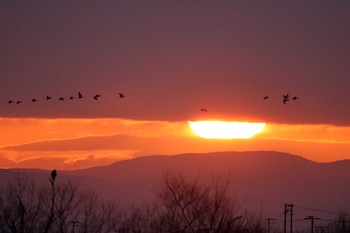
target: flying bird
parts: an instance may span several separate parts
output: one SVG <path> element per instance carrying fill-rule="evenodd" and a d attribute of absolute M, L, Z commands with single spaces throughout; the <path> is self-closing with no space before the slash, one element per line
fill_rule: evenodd
<path fill-rule="evenodd" d="M 53 97 L 47 96 L 46 95 L 46 100 L 51 100 L 52 98 Z"/>
<path fill-rule="evenodd" d="M 264 95 L 263 100 L 266 100 L 270 98 L 269 96 L 265 96 Z"/>
<path fill-rule="evenodd" d="M 205 112 L 207 112 L 207 109 L 202 108 L 201 110 L 200 108 L 200 111 Z"/>
<path fill-rule="evenodd" d="M 300 99 L 298 98 L 300 97 L 295 96 L 291 99 L 296 100 Z"/>
<path fill-rule="evenodd" d="M 283 95 L 283 101 L 282 99 L 283 103 L 283 104 L 287 104 L 285 103 L 289 101 L 289 94 L 286 95 Z"/>
<path fill-rule="evenodd" d="M 33 97 L 32 102 L 37 102 L 38 100 L 34 98 Z"/>
<path fill-rule="evenodd" d="M 10 100 L 9 99 L 8 104 L 12 104 L 13 102 L 14 101 Z"/>
<path fill-rule="evenodd" d="M 60 97 L 59 100 L 60 101 L 64 101 L 64 97 Z"/>
<path fill-rule="evenodd" d="M 117 94 L 119 94 L 119 98 L 125 98 L 126 96 L 124 94 L 120 93 Z"/>
<path fill-rule="evenodd" d="M 96 100 L 99 100 L 97 99 L 101 97 L 101 95 L 97 94 L 96 94 L 93 98 Z"/>
<path fill-rule="evenodd" d="M 85 97 L 81 94 L 83 93 L 78 92 L 78 98 L 80 99 Z"/>
<path fill-rule="evenodd" d="M 73 100 L 75 99 L 74 96 L 72 96 L 68 99 Z"/>
<path fill-rule="evenodd" d="M 17 101 L 16 104 L 21 104 L 23 102 L 21 101 Z"/>

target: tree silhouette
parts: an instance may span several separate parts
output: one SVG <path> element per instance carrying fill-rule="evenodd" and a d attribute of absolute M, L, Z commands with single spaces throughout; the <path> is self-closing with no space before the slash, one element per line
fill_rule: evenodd
<path fill-rule="evenodd" d="M 238 213 L 238 208 L 236 203 L 227 195 L 227 184 L 222 184 L 217 181 L 213 180 L 211 184 L 205 184 L 201 183 L 196 179 L 191 180 L 186 178 L 180 174 L 171 172 L 165 172 L 162 183 L 157 193 L 159 204 L 163 207 L 161 210 L 161 218 L 160 222 L 166 230 L 166 232 L 188 232 L 192 233 L 199 232 L 215 232 L 217 233 L 233 231 L 236 227 L 237 222 L 241 218 Z"/>
<path fill-rule="evenodd" d="M 227 233 L 231 232 L 240 233 L 263 233 L 263 225 L 260 216 L 251 218 L 247 215 L 242 217 L 240 210 L 236 201 L 229 196 L 227 190 L 227 182 L 220 182 L 214 179 L 208 183 L 201 182 L 197 179 L 186 178 L 179 173 L 171 172 L 166 172 L 155 194 L 155 200 L 140 206 L 125 207 L 123 213 L 117 203 L 103 201 L 93 191 L 82 191 L 77 184 L 70 181 L 63 181 L 61 176 L 57 176 L 57 171 L 53 170 L 49 176 L 49 185 L 45 184 L 40 186 L 32 182 L 26 176 L 20 176 L 10 182 L 0 193 L 0 233 L 67 233 L 73 230 L 77 233 L 159 233 Z M 72 223 L 80 223 L 75 225 L 74 229 Z"/>

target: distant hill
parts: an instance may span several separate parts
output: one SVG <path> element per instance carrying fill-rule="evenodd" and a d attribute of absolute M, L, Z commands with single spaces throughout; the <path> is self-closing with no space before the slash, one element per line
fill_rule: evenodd
<path fill-rule="evenodd" d="M 94 189 L 98 194 L 107 199 L 115 199 L 123 203 L 140 203 L 151 199 L 162 178 L 162 174 L 168 170 L 179 172 L 190 178 L 197 178 L 202 182 L 210 182 L 213 178 L 222 181 L 228 181 L 229 185 L 228 191 L 240 204 L 244 208 L 258 211 L 262 209 L 267 217 L 283 218 L 284 203 L 292 203 L 296 205 L 294 212 L 296 218 L 303 218 L 309 215 L 325 218 L 333 218 L 337 212 L 345 210 L 350 212 L 350 161 L 346 160 L 329 163 L 317 163 L 292 154 L 268 151 L 256 151 L 252 152 L 220 152 L 201 154 L 183 154 L 171 156 L 158 155 L 141 157 L 122 161 L 106 166 L 74 171 L 58 171 L 63 177 L 79 181 L 82 188 Z M 0 183 L 4 183 L 4 179 L 8 179 L 11 174 L 19 171 L 11 170 L 0 170 Z M 35 174 L 35 177 L 47 171 L 37 170 L 21 170 L 22 173 Z"/>

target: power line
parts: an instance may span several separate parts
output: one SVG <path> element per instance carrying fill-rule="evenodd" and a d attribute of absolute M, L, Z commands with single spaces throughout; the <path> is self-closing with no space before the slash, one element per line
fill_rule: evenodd
<path fill-rule="evenodd" d="M 295 205 L 296 209 L 297 208 L 308 210 L 319 212 L 324 213 L 335 215 L 336 215 L 340 214 L 332 211 L 318 209 L 314 208 L 299 206 L 300 205 Z"/>
<path fill-rule="evenodd" d="M 345 222 L 346 223 L 350 223 L 350 221 L 342 220 L 332 219 L 328 219 L 320 218 L 321 221 L 338 222 L 342 223 Z"/>

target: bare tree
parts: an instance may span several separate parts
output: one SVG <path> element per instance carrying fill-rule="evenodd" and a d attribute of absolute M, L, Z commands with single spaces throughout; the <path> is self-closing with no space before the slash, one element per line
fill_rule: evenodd
<path fill-rule="evenodd" d="M 49 201 L 48 209 L 49 211 L 47 217 L 47 218 L 44 229 L 43 228 L 43 233 L 47 233 L 49 232 L 55 217 L 54 212 L 56 196 L 55 184 L 57 173 L 56 169 L 51 172 L 50 182 L 51 186 L 51 192 L 49 192 L 47 196 Z"/>
<path fill-rule="evenodd" d="M 54 233 L 66 233 L 71 232 L 72 227 L 70 222 L 80 220 L 81 225 L 76 232 L 96 233 L 99 232 L 115 232 L 118 228 L 119 212 L 118 205 L 113 202 L 103 202 L 92 192 L 80 192 L 78 185 L 69 181 L 57 182 L 57 171 L 50 174 L 49 185 L 38 185 L 23 176 L 19 176 L 15 179 L 9 182 L 0 194 L 0 233 L 43 233 L 47 232 Z"/>
<path fill-rule="evenodd" d="M 350 215 L 349 213 L 344 211 L 345 212 L 340 212 L 336 218 L 327 226 L 330 232 L 339 233 L 350 233 Z"/>
<path fill-rule="evenodd" d="M 106 233 L 111 232 L 118 232 L 116 231 L 120 228 L 121 222 L 121 215 L 118 204 L 115 202 L 102 202 L 100 205 L 100 211 L 101 215 L 100 216 L 102 220 L 104 223 L 104 227 L 102 232 Z"/>
<path fill-rule="evenodd" d="M 56 193 L 56 197 L 54 209 L 56 219 L 55 224 L 58 233 L 63 233 L 68 232 L 69 226 L 72 220 L 76 219 L 79 213 L 79 205 L 82 199 L 82 195 L 78 193 L 78 184 L 73 184 L 70 180 L 69 182 L 64 183 L 57 187 Z"/>
<path fill-rule="evenodd" d="M 116 232 L 120 228 L 121 216 L 119 208 L 117 202 L 107 202 L 99 199 L 99 197 L 93 192 L 86 192 L 81 196 L 80 209 L 80 213 L 78 217 L 80 220 L 80 232 L 89 233 L 101 233 Z"/>
<path fill-rule="evenodd" d="M 14 182 L 7 183 L 7 189 L 3 191 L 2 196 L 2 203 L 0 215 L 2 232 L 18 232 L 22 233 L 27 232 L 40 232 L 40 226 L 36 223 L 43 217 L 41 209 L 41 200 L 40 191 L 33 183 L 29 183 L 20 176 L 16 176 Z"/>
<path fill-rule="evenodd" d="M 243 219 L 241 222 L 241 230 L 242 232 L 251 233 L 259 233 L 266 232 L 265 227 L 266 229 L 264 222 L 266 221 L 265 220 L 263 216 L 263 210 L 260 208 L 259 210 L 257 207 L 256 212 L 245 212 Z"/>
<path fill-rule="evenodd" d="M 100 204 L 98 200 L 98 196 L 94 193 L 92 192 L 88 192 L 83 195 L 82 211 L 80 219 L 81 219 L 80 224 L 80 226 L 81 232 L 88 233 L 102 232 L 105 223 L 103 219 L 101 217 Z"/>
<path fill-rule="evenodd" d="M 206 183 L 200 182 L 198 178 L 192 179 L 186 178 L 181 174 L 173 172 L 166 172 L 156 193 L 156 198 L 154 202 L 146 203 L 142 206 L 126 208 L 122 214 L 118 203 L 103 201 L 93 192 L 81 192 L 76 184 L 69 181 L 65 182 L 57 181 L 57 172 L 53 170 L 48 185 L 40 186 L 21 177 L 9 183 L 7 187 L 0 194 L 0 233 L 30 233 L 34 232 L 43 233 L 67 233 L 73 230 L 77 233 L 108 233 L 112 232 L 125 233 L 226 233 L 230 232 L 243 233 L 258 233 L 263 232 L 262 213 L 255 215 L 246 215 L 242 217 L 236 201 L 227 194 L 228 182 L 222 182 L 217 179 L 213 179 Z M 77 222 L 79 226 L 75 227 Z"/>
<path fill-rule="evenodd" d="M 213 180 L 208 184 L 199 183 L 198 179 L 189 180 L 180 174 L 172 172 L 165 172 L 160 188 L 156 194 L 160 205 L 160 218 L 159 223 L 161 223 L 165 232 L 182 232 L 186 233 L 209 232 L 214 232 L 218 233 L 232 231 L 235 227 L 235 223 L 239 218 L 237 204 L 228 196 L 227 189 L 227 183 L 223 183 Z"/>

